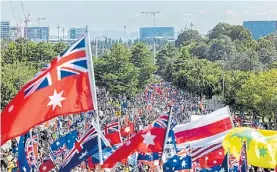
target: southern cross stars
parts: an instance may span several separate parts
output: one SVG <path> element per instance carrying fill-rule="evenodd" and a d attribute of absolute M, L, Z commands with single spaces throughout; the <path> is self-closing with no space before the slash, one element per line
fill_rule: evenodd
<path fill-rule="evenodd" d="M 56 106 L 62 107 L 62 106 L 61 102 L 65 100 L 67 98 L 63 97 L 62 96 L 62 95 L 64 91 L 62 91 L 58 93 L 56 92 L 58 91 L 54 90 L 54 94 L 51 96 L 49 96 L 50 102 L 46 105 L 48 106 L 52 105 L 52 110 L 54 110 Z"/>
<path fill-rule="evenodd" d="M 86 151 L 84 152 L 83 152 L 79 158 L 80 159 L 81 159 L 86 156 L 88 152 Z"/>

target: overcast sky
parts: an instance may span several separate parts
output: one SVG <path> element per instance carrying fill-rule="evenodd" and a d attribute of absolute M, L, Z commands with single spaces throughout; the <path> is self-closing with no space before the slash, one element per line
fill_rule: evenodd
<path fill-rule="evenodd" d="M 116 30 L 124 30 L 124 25 L 127 25 L 127 32 L 131 32 L 136 30 L 140 27 L 153 25 L 152 17 L 147 15 L 141 14 L 142 11 L 160 11 L 156 18 L 156 26 L 174 26 L 176 31 L 187 26 L 192 22 L 194 26 L 193 28 L 198 30 L 200 33 L 205 34 L 219 22 L 241 25 L 244 20 L 277 20 L 277 2 L 272 1 L 270 2 L 245 1 L 245 2 L 234 1 L 230 2 L 226 1 L 177 1 L 173 2 L 167 1 L 86 1 L 22 1 L 23 3 L 26 14 L 30 13 L 32 18 L 45 17 L 47 20 L 41 21 L 41 25 L 52 28 L 51 34 L 54 34 L 55 28 L 58 24 L 66 28 L 73 27 L 83 27 L 87 24 L 91 30 L 105 30 L 109 29 Z M 6 20 L 10 21 L 12 26 L 16 24 L 14 15 L 11 6 L 13 6 L 16 18 L 25 16 L 24 15 L 19 1 L 1 1 L 1 20 Z M 34 26 L 38 23 L 34 19 L 30 24 L 30 26 Z"/>

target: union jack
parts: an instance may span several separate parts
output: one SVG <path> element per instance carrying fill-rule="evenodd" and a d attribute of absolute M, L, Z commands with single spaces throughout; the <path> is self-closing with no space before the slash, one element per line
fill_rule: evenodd
<path fill-rule="evenodd" d="M 116 132 L 120 131 L 119 130 L 119 122 L 117 118 L 116 118 L 110 122 L 110 125 L 109 123 L 106 127 L 105 125 L 103 132 L 105 136 L 105 134 L 110 134 Z"/>
<path fill-rule="evenodd" d="M 66 144 L 62 144 L 64 145 L 61 147 L 58 148 L 60 149 L 52 151 L 52 153 L 53 153 L 55 157 L 60 157 L 62 155 L 66 154 L 66 153 L 68 150 Z"/>
<path fill-rule="evenodd" d="M 37 135 L 33 135 L 31 139 L 31 137 L 27 138 L 26 142 L 25 151 L 27 160 L 29 165 L 33 166 L 37 166 L 38 164 L 38 139 Z"/>
<path fill-rule="evenodd" d="M 166 129 L 167 127 L 169 117 L 169 113 L 165 113 L 167 114 L 162 115 L 156 120 L 153 122 L 151 126 L 155 128 L 162 128 Z"/>
<path fill-rule="evenodd" d="M 41 89 L 51 85 L 57 81 L 69 76 L 77 75 L 79 74 L 88 72 L 87 61 L 86 53 L 85 48 L 85 41 L 84 36 L 83 38 L 77 41 L 71 46 L 57 57 L 51 61 L 51 63 L 46 66 L 38 73 L 35 76 L 30 82 L 25 85 L 27 86 L 24 92 L 25 98 L 29 96 L 35 92 Z"/>
<path fill-rule="evenodd" d="M 80 153 L 83 149 L 83 144 L 84 144 L 93 139 L 96 137 L 97 137 L 97 130 L 93 127 L 91 128 L 77 141 L 76 141 L 74 146 L 66 156 L 63 162 L 62 166 L 64 166 L 69 163 L 73 156 L 76 154 Z"/>

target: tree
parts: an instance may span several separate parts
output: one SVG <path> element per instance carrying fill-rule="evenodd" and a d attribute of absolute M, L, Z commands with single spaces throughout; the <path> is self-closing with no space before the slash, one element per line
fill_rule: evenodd
<path fill-rule="evenodd" d="M 264 117 L 272 118 L 277 112 L 277 69 L 273 69 L 263 72 L 261 72 L 257 74 L 251 74 L 251 75 L 247 81 L 242 85 L 241 89 L 237 92 L 238 98 L 238 102 L 244 105 L 246 109 L 247 110 L 251 112 L 252 114 L 257 115 Z"/>
<path fill-rule="evenodd" d="M 136 43 L 131 49 L 131 63 L 137 68 L 138 68 L 139 73 L 138 80 L 139 81 L 138 85 L 140 89 L 144 89 L 146 85 L 147 84 L 152 80 L 153 80 L 154 75 L 153 74 L 156 70 L 156 68 L 154 64 L 152 55 L 148 48 L 147 48 L 145 44 L 141 43 Z"/>
<path fill-rule="evenodd" d="M 221 87 L 219 82 L 222 74 L 220 67 L 215 63 L 209 61 L 205 59 L 200 59 L 192 58 L 191 59 L 187 59 L 184 63 L 180 64 L 180 65 L 178 70 L 174 70 L 173 75 L 173 84 L 177 86 L 177 87 L 188 91 L 197 95 L 201 97 L 204 95 L 209 98 L 216 94 L 219 94 L 221 90 Z"/>
<path fill-rule="evenodd" d="M 212 40 L 209 47 L 208 52 L 208 59 L 211 61 L 221 60 L 225 60 L 232 56 L 236 51 L 235 43 L 229 38 L 231 37 L 225 36 L 221 36 L 217 38 Z"/>
<path fill-rule="evenodd" d="M 201 41 L 202 42 L 198 42 L 190 51 L 191 54 L 196 57 L 200 59 L 207 59 L 208 57 L 208 46 L 205 42 Z"/>
<path fill-rule="evenodd" d="M 110 93 L 115 94 L 124 94 L 131 95 L 135 94 L 138 90 L 138 70 L 130 61 L 131 54 L 129 50 L 124 46 L 121 44 L 115 44 L 111 49 L 111 51 L 107 53 L 103 56 L 101 60 L 96 60 L 95 63 L 96 78 L 97 78 L 96 82 L 98 86 L 105 86 Z"/>
<path fill-rule="evenodd" d="M 176 59 L 180 54 L 180 53 L 176 47 L 170 44 L 167 44 L 166 46 L 161 49 L 158 53 L 156 57 L 157 61 L 158 62 L 156 62 L 158 66 L 157 73 L 159 75 L 166 80 L 169 80 L 171 77 L 171 67 L 173 59 Z"/>
<path fill-rule="evenodd" d="M 12 63 L 4 64 L 2 65 L 1 78 L 1 107 L 4 108 L 7 104 L 17 93 L 20 89 L 20 87 L 27 83 L 27 81 L 28 81 L 32 78 L 36 71 L 35 68 L 27 64 L 26 62 L 15 61 Z"/>
<path fill-rule="evenodd" d="M 179 47 L 184 44 L 188 44 L 192 41 L 199 41 L 203 38 L 202 37 L 197 30 L 188 29 L 190 30 L 186 30 L 179 34 L 176 41 L 175 42 L 175 46 Z"/>
<path fill-rule="evenodd" d="M 224 35 L 230 37 L 233 41 L 236 40 L 247 40 L 251 39 L 251 35 L 250 31 L 243 27 L 244 26 L 236 25 L 232 25 L 224 23 L 220 23 L 216 25 L 212 30 L 208 32 L 208 38 L 212 39 L 216 39 Z"/>
<path fill-rule="evenodd" d="M 243 105 L 238 102 L 237 93 L 241 88 L 243 84 L 247 81 L 250 76 L 251 72 L 247 72 L 236 70 L 228 70 L 230 71 L 226 71 L 224 75 L 224 92 L 223 103 L 232 107 L 232 109 L 237 110 L 242 110 Z"/>
<path fill-rule="evenodd" d="M 259 57 L 256 51 L 250 50 L 247 51 L 242 52 L 238 52 L 234 54 L 228 59 L 225 61 L 224 65 L 224 69 L 230 70 L 253 71 L 251 70 L 258 71 L 261 69 L 261 64 L 259 60 Z"/>
<path fill-rule="evenodd" d="M 258 41 L 258 48 L 257 52 L 258 52 L 261 63 L 265 65 L 273 63 L 273 61 L 277 60 L 277 51 L 276 51 L 274 43 L 270 40 L 268 40 L 264 38 L 263 38 Z"/>

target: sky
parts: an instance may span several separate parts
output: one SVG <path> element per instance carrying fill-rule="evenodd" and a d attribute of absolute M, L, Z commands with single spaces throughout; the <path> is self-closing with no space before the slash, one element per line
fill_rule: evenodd
<path fill-rule="evenodd" d="M 156 26 L 171 26 L 175 28 L 175 33 L 181 29 L 189 26 L 192 21 L 194 29 L 198 30 L 201 34 L 205 34 L 220 22 L 230 23 L 236 25 L 242 25 L 243 21 L 248 20 L 277 20 L 277 1 L 37 1 L 27 1 L 21 0 L 26 14 L 30 13 L 30 18 L 33 18 L 29 25 L 37 27 L 38 23 L 34 18 L 47 18 L 40 21 L 40 26 L 50 26 L 50 35 L 57 35 L 58 30 L 56 27 L 59 25 L 66 29 L 72 27 L 85 27 L 87 24 L 90 30 L 104 32 L 113 31 L 124 32 L 124 26 L 126 26 L 126 32 L 130 34 L 139 30 L 139 27 L 153 26 L 153 17 L 149 15 L 143 14 L 140 12 L 157 11 L 161 11 L 156 17 Z M 1 20 L 10 21 L 12 26 L 17 24 L 15 18 L 24 17 L 20 1 L 11 1 L 5 0 L 1 2 Z M 14 10 L 13 15 L 12 5 Z"/>

